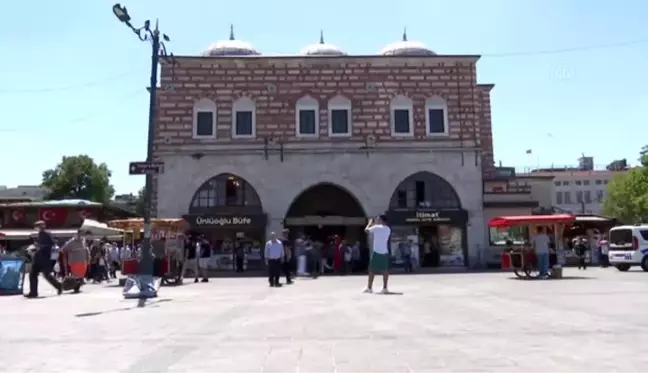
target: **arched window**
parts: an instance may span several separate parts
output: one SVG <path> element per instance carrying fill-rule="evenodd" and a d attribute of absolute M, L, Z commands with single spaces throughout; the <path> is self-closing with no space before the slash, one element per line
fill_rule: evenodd
<path fill-rule="evenodd" d="M 350 100 L 343 96 L 337 96 L 332 98 L 328 102 L 328 118 L 329 136 L 334 137 L 338 137 L 351 136 L 352 132 L 352 105 Z"/>
<path fill-rule="evenodd" d="M 409 209 L 422 208 L 445 209 L 460 209 L 461 205 L 460 200 L 453 186 L 443 178 L 433 173 L 424 171 L 413 174 L 402 181 L 397 187 L 392 196 L 390 203 L 390 208 L 395 209 Z"/>
<path fill-rule="evenodd" d="M 233 102 L 232 119 L 232 138 L 254 138 L 256 135 L 256 118 L 255 101 L 246 97 L 242 97 Z"/>
<path fill-rule="evenodd" d="M 317 100 L 310 96 L 304 96 L 297 101 L 296 106 L 296 135 L 299 137 L 318 137 L 319 131 L 319 105 Z"/>
<path fill-rule="evenodd" d="M 413 136 L 414 132 L 413 130 L 414 126 L 413 115 L 413 103 L 411 99 L 402 95 L 398 95 L 393 98 L 390 103 L 391 130 L 392 136 Z"/>
<path fill-rule="evenodd" d="M 216 207 L 235 206 L 244 206 L 251 207 L 256 206 L 261 207 L 261 201 L 254 187 L 245 180 L 235 175 L 229 174 L 220 174 L 204 183 L 197 191 L 194 196 L 191 203 L 191 209 L 203 209 Z"/>
<path fill-rule="evenodd" d="M 448 110 L 446 101 L 441 97 L 435 96 L 427 99 L 425 107 L 426 112 L 426 132 L 428 136 L 445 136 L 449 134 L 448 117 Z"/>
<path fill-rule="evenodd" d="M 198 139 L 215 139 L 216 137 L 217 110 L 216 105 L 212 100 L 206 99 L 202 99 L 194 103 L 193 110 L 193 138 Z"/>

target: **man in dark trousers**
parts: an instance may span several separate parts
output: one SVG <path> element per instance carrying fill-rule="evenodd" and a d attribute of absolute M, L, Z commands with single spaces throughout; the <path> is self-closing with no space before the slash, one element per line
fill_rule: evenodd
<path fill-rule="evenodd" d="M 268 271 L 268 279 L 270 287 L 281 287 L 279 280 L 281 274 L 282 262 L 284 258 L 284 247 L 282 241 L 278 239 L 275 233 L 271 231 L 270 239 L 266 242 L 264 252 L 264 257 Z"/>
<path fill-rule="evenodd" d="M 44 278 L 57 290 L 59 296 L 62 292 L 62 285 L 52 275 L 53 268 L 51 260 L 52 250 L 55 244 L 54 240 L 50 233 L 46 231 L 45 221 L 37 221 L 34 226 L 38 229 L 37 244 L 37 251 L 34 253 L 32 263 L 31 270 L 29 276 L 30 286 L 30 290 L 26 297 L 29 298 L 38 298 L 38 277 L 41 272 Z"/>

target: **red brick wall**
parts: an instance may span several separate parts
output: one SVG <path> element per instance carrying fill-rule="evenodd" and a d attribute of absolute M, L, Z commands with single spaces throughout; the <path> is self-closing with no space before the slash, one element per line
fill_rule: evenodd
<path fill-rule="evenodd" d="M 308 94 L 320 101 L 320 141 L 328 136 L 327 100 L 339 94 L 351 100 L 353 107 L 353 140 L 362 140 L 366 134 L 374 134 L 379 141 L 395 141 L 390 136 L 389 101 L 395 94 L 404 94 L 414 101 L 415 138 L 436 141 L 459 140 L 478 140 L 479 125 L 476 111 L 479 98 L 475 81 L 475 58 L 428 58 L 424 59 L 386 58 L 375 59 L 365 58 L 248 58 L 250 59 L 218 58 L 181 58 L 175 67 L 163 66 L 161 86 L 174 85 L 174 91 L 160 91 L 158 118 L 158 149 L 171 148 L 176 145 L 193 143 L 192 134 L 192 109 L 194 101 L 206 97 L 216 102 L 218 110 L 217 138 L 211 142 L 261 142 L 264 136 L 280 137 L 285 141 L 295 141 L 295 101 Z M 248 96 L 256 100 L 256 140 L 231 140 L 231 108 L 233 100 L 242 96 Z M 436 94 L 446 99 L 449 107 L 450 138 L 425 138 L 425 98 Z M 277 89 L 273 94 L 267 90 L 269 83 Z M 375 86 L 375 90 L 367 89 L 367 83 Z M 336 138 L 335 142 L 349 140 Z"/>
<path fill-rule="evenodd" d="M 487 177 L 494 175 L 495 165 L 493 146 L 492 127 L 491 109 L 490 92 L 495 85 L 490 84 L 477 85 L 480 90 L 481 100 L 480 119 L 479 117 L 482 155 L 482 161 L 484 176 Z"/>

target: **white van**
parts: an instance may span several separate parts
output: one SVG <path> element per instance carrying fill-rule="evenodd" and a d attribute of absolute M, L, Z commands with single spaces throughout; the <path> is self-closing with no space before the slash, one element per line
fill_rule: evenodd
<path fill-rule="evenodd" d="M 633 266 L 639 265 L 644 271 L 648 272 L 648 225 L 627 225 L 614 227 L 608 232 L 610 245 L 609 252 L 609 260 L 611 265 L 615 267 L 620 271 L 627 271 Z"/>

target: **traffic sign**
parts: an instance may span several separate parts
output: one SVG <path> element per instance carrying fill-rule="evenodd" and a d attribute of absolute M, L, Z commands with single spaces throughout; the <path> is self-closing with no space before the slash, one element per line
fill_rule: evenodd
<path fill-rule="evenodd" d="M 151 175 L 160 174 L 164 173 L 164 162 L 130 162 L 129 167 L 129 175 Z"/>

